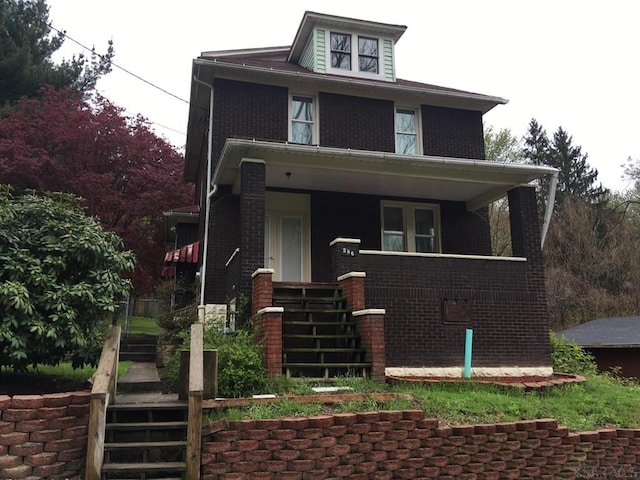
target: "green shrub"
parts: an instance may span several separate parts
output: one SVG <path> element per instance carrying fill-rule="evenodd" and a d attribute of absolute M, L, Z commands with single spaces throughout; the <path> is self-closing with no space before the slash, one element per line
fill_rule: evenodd
<path fill-rule="evenodd" d="M 263 393 L 266 386 L 266 373 L 262 361 L 262 356 L 260 346 L 256 344 L 252 334 L 246 330 L 239 330 L 231 334 L 226 334 L 220 331 L 219 326 L 212 324 L 205 324 L 204 348 L 218 349 L 218 395 L 225 397 L 243 397 L 258 393 Z"/>
<path fill-rule="evenodd" d="M 552 352 L 553 372 L 586 375 L 593 375 L 597 373 L 597 366 L 594 357 L 574 342 L 569 342 L 563 337 L 558 339 L 553 332 L 550 332 L 550 337 Z"/>

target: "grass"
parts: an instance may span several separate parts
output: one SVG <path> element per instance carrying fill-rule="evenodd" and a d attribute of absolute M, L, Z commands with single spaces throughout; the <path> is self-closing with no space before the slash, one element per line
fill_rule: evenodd
<path fill-rule="evenodd" d="M 127 335 L 160 335 L 160 328 L 155 318 L 141 317 L 130 317 L 128 325 Z"/>
<path fill-rule="evenodd" d="M 86 366 L 79 369 L 73 369 L 70 362 L 62 362 L 56 366 L 40 365 L 36 368 L 29 367 L 26 373 L 8 373 L 0 374 L 0 394 L 28 394 L 51 393 L 80 390 L 87 388 L 89 378 L 95 373 L 96 367 Z M 132 361 L 123 361 L 118 363 L 118 377 L 124 375 L 131 365 Z"/>
<path fill-rule="evenodd" d="M 339 404 L 330 407 L 318 405 L 302 405 L 289 400 L 274 404 L 230 409 L 225 412 L 210 413 L 207 420 L 224 418 L 228 420 L 274 418 L 315 415 L 330 412 L 351 412 L 379 410 L 423 409 L 427 417 L 439 419 L 441 425 L 507 422 L 540 418 L 555 418 L 559 425 L 568 427 L 571 431 L 583 431 L 604 428 L 640 428 L 640 386 L 605 375 L 591 375 L 585 383 L 551 387 L 547 390 L 526 392 L 520 389 L 466 381 L 456 383 L 426 384 L 421 385 L 412 383 L 389 385 L 368 381 L 364 382 L 352 379 L 339 379 L 336 383 L 349 386 L 358 393 L 383 392 L 411 393 L 416 401 L 396 400 L 382 404 L 372 400 Z M 297 387 L 301 393 L 305 388 Z M 283 386 L 291 386 L 284 382 Z"/>

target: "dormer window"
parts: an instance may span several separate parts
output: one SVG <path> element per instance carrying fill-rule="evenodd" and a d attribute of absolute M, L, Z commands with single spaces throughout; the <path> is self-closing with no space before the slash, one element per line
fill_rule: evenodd
<path fill-rule="evenodd" d="M 365 72 L 378 73 L 378 40 L 373 38 L 359 37 L 358 40 L 358 49 L 359 71 Z"/>
<path fill-rule="evenodd" d="M 379 39 L 375 38 L 344 33 L 334 32 L 330 32 L 329 38 L 330 48 L 330 67 L 333 69 L 346 70 L 360 73 L 377 75 L 380 73 L 379 66 Z M 357 45 L 357 51 L 354 51 L 354 45 Z"/>
<path fill-rule="evenodd" d="M 335 33 L 333 31 L 330 35 L 331 51 L 331 67 L 342 69 L 351 70 L 351 35 L 349 34 Z"/>

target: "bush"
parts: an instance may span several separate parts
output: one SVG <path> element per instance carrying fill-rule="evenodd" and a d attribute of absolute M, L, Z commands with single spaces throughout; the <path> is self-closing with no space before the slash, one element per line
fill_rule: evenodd
<path fill-rule="evenodd" d="M 260 346 L 256 344 L 252 334 L 246 330 L 239 330 L 231 334 L 226 334 L 220 331 L 219 326 L 212 324 L 205 325 L 204 348 L 218 349 L 218 395 L 225 397 L 244 397 L 263 392 L 266 385 L 266 373 L 262 361 L 262 356 Z"/>
<path fill-rule="evenodd" d="M 583 375 L 592 375 L 597 374 L 597 365 L 593 356 L 574 342 L 567 341 L 564 337 L 558 339 L 553 332 L 550 332 L 550 337 L 552 352 L 553 368 L 554 372 Z"/>
<path fill-rule="evenodd" d="M 204 349 L 218 349 L 218 395 L 222 397 L 247 397 L 253 394 L 264 392 L 268 384 L 265 370 L 263 365 L 260 346 L 256 344 L 251 333 L 246 330 L 239 330 L 231 334 L 225 334 L 220 329 L 220 325 L 210 323 L 204 325 Z M 178 374 L 179 376 L 180 352 L 178 348 L 161 373 L 163 380 L 167 382 L 171 388 L 177 389 L 179 384 Z M 180 349 L 188 349 L 190 338 L 188 328 L 177 336 L 183 340 Z"/>

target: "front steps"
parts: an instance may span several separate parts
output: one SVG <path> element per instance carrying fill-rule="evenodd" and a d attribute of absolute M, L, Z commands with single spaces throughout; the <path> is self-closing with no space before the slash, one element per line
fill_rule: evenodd
<path fill-rule="evenodd" d="M 360 346 L 360 335 L 357 328 L 357 322 L 352 319 L 350 310 L 346 309 L 346 301 L 337 285 L 328 283 L 273 283 L 273 305 L 283 307 L 284 311 L 282 319 L 283 363 L 283 374 L 289 377 L 299 377 L 328 379 L 343 375 L 369 376 L 371 364 L 365 361 L 366 350 Z"/>
<path fill-rule="evenodd" d="M 159 403 L 121 403 L 110 406 L 107 412 L 107 422 L 105 432 L 105 453 L 102 471 L 103 480 L 116 479 L 149 480 L 153 479 L 172 480 L 182 479 L 186 468 L 185 460 L 187 421 L 187 402 L 175 402 Z"/>
<path fill-rule="evenodd" d="M 128 336 L 121 339 L 119 360 L 128 360 L 136 362 L 156 362 L 157 336 L 149 335 L 142 335 L 140 336 Z"/>

